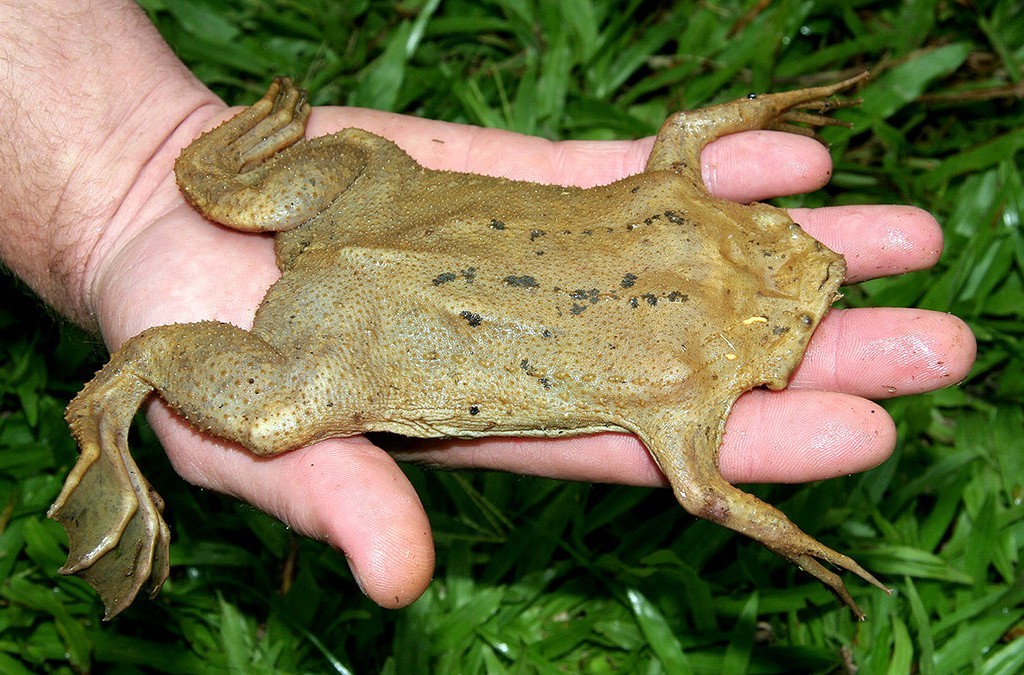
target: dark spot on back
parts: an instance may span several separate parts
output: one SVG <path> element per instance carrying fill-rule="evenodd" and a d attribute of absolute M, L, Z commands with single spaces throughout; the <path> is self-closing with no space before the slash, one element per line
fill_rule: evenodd
<path fill-rule="evenodd" d="M 621 288 L 629 288 L 633 286 L 638 278 L 636 274 L 630 273 L 625 274 L 625 275 L 620 283 Z"/>
<path fill-rule="evenodd" d="M 570 309 L 570 313 L 577 316 L 581 314 L 585 311 L 587 307 L 586 305 L 582 305 L 578 303 L 574 303 Z"/>
<path fill-rule="evenodd" d="M 438 286 L 453 281 L 457 278 L 456 274 L 452 272 L 445 272 L 435 277 L 432 281 L 433 285 Z"/>
<path fill-rule="evenodd" d="M 686 224 L 687 220 L 673 211 L 666 211 L 665 214 L 666 218 L 672 223 L 677 225 L 681 225 Z"/>
<path fill-rule="evenodd" d="M 482 322 L 482 316 L 479 314 L 465 310 L 459 313 L 468 323 L 470 327 L 475 327 L 479 326 Z"/>
<path fill-rule="evenodd" d="M 588 300 L 591 304 L 595 304 L 599 301 L 600 291 L 595 288 L 590 290 L 580 289 L 574 290 L 570 295 L 571 298 L 575 300 Z"/>
<path fill-rule="evenodd" d="M 684 302 L 689 300 L 689 296 L 678 291 L 673 291 L 668 294 L 667 299 L 672 302 Z"/>
<path fill-rule="evenodd" d="M 503 221 L 496 219 L 491 219 L 490 224 L 490 228 L 497 230 L 502 230 L 506 229 L 506 225 Z"/>
<path fill-rule="evenodd" d="M 479 414 L 480 410 L 478 406 L 476 405 L 472 405 L 469 409 L 469 414 L 474 416 L 478 414 Z"/>
<path fill-rule="evenodd" d="M 526 275 L 518 276 L 510 275 L 503 280 L 508 285 L 513 287 L 530 289 L 539 287 L 539 284 L 534 277 Z"/>
<path fill-rule="evenodd" d="M 533 229 L 530 234 L 530 241 L 534 241 L 538 238 L 542 237 L 546 235 L 546 231 L 537 229 Z"/>
<path fill-rule="evenodd" d="M 649 293 L 641 296 L 651 307 L 656 306 L 658 299 L 655 295 Z"/>
<path fill-rule="evenodd" d="M 475 267 L 470 267 L 460 273 L 468 283 L 473 283 L 475 279 L 476 271 Z"/>

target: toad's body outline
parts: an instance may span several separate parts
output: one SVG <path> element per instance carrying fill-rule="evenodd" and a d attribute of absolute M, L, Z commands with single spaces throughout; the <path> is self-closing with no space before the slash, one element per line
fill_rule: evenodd
<path fill-rule="evenodd" d="M 168 538 L 160 500 L 136 468 L 124 440 L 134 412 L 154 390 L 196 427 L 242 444 L 257 454 L 272 455 L 330 437 L 382 430 L 416 437 L 553 436 L 614 430 L 634 432 L 646 444 L 686 510 L 749 535 L 818 578 L 862 617 L 840 578 L 821 563 L 826 561 L 885 588 L 856 562 L 807 536 L 779 511 L 723 481 L 716 456 L 728 413 L 737 396 L 755 386 L 783 388 L 844 278 L 844 260 L 807 235 L 778 208 L 762 204 L 741 205 L 711 197 L 700 178 L 700 152 L 706 143 L 737 130 L 828 124 L 826 98 L 860 80 L 862 75 L 835 85 L 743 99 L 704 110 L 672 115 L 659 132 L 645 171 L 608 185 L 582 189 L 423 169 L 391 141 L 357 129 L 302 141 L 310 107 L 287 79 L 276 79 L 263 99 L 184 149 L 176 164 L 177 181 L 187 199 L 211 220 L 245 231 L 275 231 L 280 278 L 266 294 L 250 331 L 214 321 L 150 328 L 127 342 L 69 406 L 67 416 L 83 453 L 49 513 L 69 530 L 69 561 L 61 571 L 81 575 L 101 593 L 109 617 L 124 609 L 141 589 L 155 594 L 168 574 Z"/>

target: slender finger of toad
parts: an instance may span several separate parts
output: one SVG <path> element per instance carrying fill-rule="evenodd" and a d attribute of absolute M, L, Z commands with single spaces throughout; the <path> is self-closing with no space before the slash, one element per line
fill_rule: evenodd
<path fill-rule="evenodd" d="M 906 308 L 864 308 L 859 309 L 833 310 L 827 314 L 811 339 L 802 361 L 790 381 L 790 388 L 843 392 L 873 399 L 882 399 L 930 391 L 957 383 L 967 375 L 975 358 L 976 342 L 969 328 L 960 319 L 944 313 Z"/>
<path fill-rule="evenodd" d="M 928 212 L 909 206 L 858 205 L 805 209 L 789 209 L 789 215 L 810 234 L 830 248 L 844 255 L 848 268 L 847 282 L 852 283 L 874 278 L 930 268 L 937 261 L 942 250 L 942 232 L 937 222 Z"/>
<path fill-rule="evenodd" d="M 409 605 L 426 589 L 434 569 L 434 550 L 429 523 L 413 487 L 392 458 L 361 437 L 334 439 L 273 457 L 261 458 L 225 441 L 196 433 L 162 404 L 152 406 L 149 418 L 158 432 L 176 469 L 188 482 L 236 496 L 279 519 L 303 535 L 326 542 L 343 552 L 361 589 L 378 604 L 391 608 Z"/>

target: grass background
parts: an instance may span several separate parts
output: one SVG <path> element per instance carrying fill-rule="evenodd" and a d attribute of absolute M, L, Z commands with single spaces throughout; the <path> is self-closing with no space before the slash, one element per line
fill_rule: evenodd
<path fill-rule="evenodd" d="M 0 308 L 0 672 L 51 672 L 720 673 L 827 672 L 1016 673 L 1024 669 L 1024 411 L 1024 249 L 1021 150 L 1024 145 L 1024 3 L 1017 1 L 796 2 L 468 1 L 144 0 L 161 31 L 199 76 L 232 104 L 252 102 L 273 74 L 290 73 L 310 89 L 315 103 L 348 103 L 559 138 L 620 138 L 651 134 L 668 112 L 764 91 L 818 84 L 870 67 L 877 77 L 863 89 L 863 106 L 840 112 L 855 128 L 827 130 L 838 168 L 830 188 L 783 204 L 912 203 L 936 213 L 945 230 L 947 250 L 936 269 L 849 288 L 849 304 L 917 306 L 955 313 L 969 321 L 979 340 L 979 363 L 961 387 L 885 403 L 899 425 L 900 443 L 892 460 L 865 474 L 800 487 L 764 486 L 755 489 L 811 533 L 859 560 L 897 590 L 890 598 L 852 578 L 851 590 L 870 618 L 859 625 L 820 586 L 748 540 L 687 516 L 666 491 L 568 483 L 489 473 L 429 473 L 409 468 L 436 528 L 437 577 L 422 599 L 404 611 L 382 611 L 360 595 L 339 555 L 238 502 L 187 486 L 176 477 L 144 426 L 131 439 L 141 464 L 166 501 L 174 537 L 171 579 L 155 602 L 142 601 L 106 625 L 97 597 L 81 581 L 55 575 L 66 550 L 63 531 L 43 516 L 77 454 L 61 417 L 63 407 L 105 356 L 97 344 L 54 319 L 9 276 L 0 280 L 6 300 Z"/>

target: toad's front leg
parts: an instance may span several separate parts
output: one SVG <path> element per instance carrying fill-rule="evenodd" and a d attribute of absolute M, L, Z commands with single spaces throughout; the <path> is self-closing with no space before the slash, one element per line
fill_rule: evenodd
<path fill-rule="evenodd" d="M 850 88 L 869 76 L 865 72 L 835 84 L 772 94 L 755 95 L 699 110 L 678 112 L 670 116 L 663 124 L 657 136 L 646 166 L 645 171 L 669 170 L 688 175 L 695 185 L 702 185 L 700 154 L 705 145 L 724 136 L 748 130 L 776 130 L 812 136 L 814 127 L 829 126 L 845 126 L 844 122 L 825 116 L 833 109 L 854 105 L 857 101 L 839 101 L 830 99 L 834 94 Z"/>
<path fill-rule="evenodd" d="M 290 408 L 275 403 L 295 396 L 287 362 L 277 350 L 256 335 L 225 323 L 208 322 L 154 327 L 129 340 L 71 403 L 66 415 L 82 454 L 48 514 L 66 528 L 69 539 L 69 560 L 61 572 L 81 576 L 100 593 L 109 619 L 127 607 L 141 589 L 155 595 L 168 575 L 169 531 L 161 516 L 162 502 L 138 470 L 127 448 L 127 434 L 135 412 L 153 390 L 198 427 L 239 442 L 264 455 L 303 445 Z"/>
<path fill-rule="evenodd" d="M 726 482 L 718 470 L 718 452 L 722 439 L 722 428 L 713 414 L 702 421 L 683 409 L 653 416 L 636 424 L 636 430 L 670 483 L 679 502 L 690 513 L 747 535 L 816 578 L 849 607 L 858 619 L 863 619 L 864 615 L 846 588 L 841 578 L 824 564 L 848 570 L 887 593 L 892 592 L 853 559 L 826 546 L 804 532 L 779 510 Z"/>

